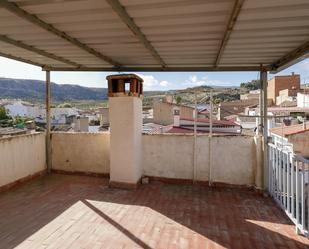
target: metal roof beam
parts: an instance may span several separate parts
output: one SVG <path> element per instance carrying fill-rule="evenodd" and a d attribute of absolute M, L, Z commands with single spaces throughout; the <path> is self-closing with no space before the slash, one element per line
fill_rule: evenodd
<path fill-rule="evenodd" d="M 292 51 L 288 53 L 276 61 L 271 64 L 270 71 L 272 71 L 272 73 L 275 73 L 285 69 L 286 68 L 304 59 L 308 56 L 309 52 L 309 40 L 308 40 L 300 46 Z"/>
<path fill-rule="evenodd" d="M 58 71 L 86 71 L 101 72 L 99 71 L 113 72 L 117 71 L 118 72 L 211 72 L 226 71 L 224 72 L 233 71 L 258 71 L 260 70 L 260 66 L 256 65 L 258 66 L 242 66 L 236 67 L 238 66 L 230 67 L 176 67 L 168 67 L 164 68 L 160 67 L 123 67 L 119 68 L 93 67 L 85 67 L 75 68 L 53 67 L 49 67 L 43 68 L 43 70 Z"/>
<path fill-rule="evenodd" d="M 79 64 L 64 58 L 51 53 L 45 51 L 37 48 L 33 46 L 28 45 L 20 41 L 17 41 L 10 38 L 4 35 L 0 35 L 0 41 L 4 42 L 9 44 L 35 53 L 52 59 L 55 60 L 77 67 L 81 67 L 82 65 Z"/>
<path fill-rule="evenodd" d="M 233 29 L 236 22 L 241 9 L 244 2 L 244 0 L 235 0 L 235 1 L 231 15 L 229 19 L 228 24 L 225 31 L 224 36 L 221 42 L 219 50 L 217 54 L 214 66 L 217 67 L 219 64 L 224 51 L 231 34 Z"/>
<path fill-rule="evenodd" d="M 45 22 L 39 18 L 35 15 L 31 14 L 26 11 L 22 9 L 16 4 L 12 2 L 8 2 L 7 0 L 0 0 L 0 6 L 4 8 L 14 14 L 42 28 L 50 33 L 52 33 L 76 46 L 85 51 L 116 67 L 120 67 L 120 64 L 109 57 L 105 55 L 104 55 L 85 44 L 81 42 L 77 39 L 70 36 L 64 32 L 55 28 L 54 26 Z"/>
<path fill-rule="evenodd" d="M 20 57 L 5 53 L 1 52 L 0 51 L 0 56 L 10 59 L 18 61 L 29 64 L 36 66 L 42 67 L 43 68 L 47 66 L 27 59 L 25 59 Z"/>
<path fill-rule="evenodd" d="M 125 9 L 120 3 L 118 0 L 106 0 L 112 8 L 118 15 L 121 19 L 129 28 L 132 32 L 139 40 L 151 54 L 156 61 L 164 68 L 167 66 L 163 60 L 155 49 L 152 45 L 147 39 L 140 29 L 129 15 Z"/>

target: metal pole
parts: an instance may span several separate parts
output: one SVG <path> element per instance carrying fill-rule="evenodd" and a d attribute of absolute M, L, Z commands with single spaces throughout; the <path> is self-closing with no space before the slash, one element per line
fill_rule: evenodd
<path fill-rule="evenodd" d="M 263 90 L 264 92 L 263 85 L 263 78 L 262 73 L 263 69 L 261 64 L 260 69 L 260 89 L 259 102 L 260 112 L 260 116 L 258 120 L 258 125 L 257 134 L 262 135 L 263 125 L 263 115 L 264 117 L 263 111 L 264 113 L 263 104 Z"/>
<path fill-rule="evenodd" d="M 209 147 L 208 145 L 209 151 L 209 186 L 211 186 L 211 182 L 212 182 L 211 178 L 212 168 L 212 123 L 213 105 L 213 91 L 211 88 L 210 95 L 210 104 L 209 121 Z"/>
<path fill-rule="evenodd" d="M 195 96 L 195 101 L 194 118 L 194 142 L 193 161 L 193 182 L 197 181 L 196 180 L 196 169 L 197 153 L 196 154 L 197 146 L 197 95 L 196 91 L 194 92 Z"/>
<path fill-rule="evenodd" d="M 50 90 L 50 71 L 46 71 L 46 157 L 47 171 L 49 175 L 51 172 L 52 165 L 51 158 L 51 127 L 50 108 L 50 97 L 51 99 Z"/>
<path fill-rule="evenodd" d="M 268 188 L 268 171 L 269 173 L 268 166 L 268 144 L 267 146 L 268 140 L 268 128 L 267 109 L 267 83 L 268 85 L 267 78 L 267 70 L 266 72 L 263 68 L 261 71 L 261 75 L 263 91 L 263 117 L 262 115 L 263 123 L 263 160 L 264 168 L 263 172 L 264 178 L 264 189 L 267 190 Z"/>

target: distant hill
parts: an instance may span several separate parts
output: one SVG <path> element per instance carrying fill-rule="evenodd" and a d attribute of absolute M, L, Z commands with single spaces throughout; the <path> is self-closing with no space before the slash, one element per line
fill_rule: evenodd
<path fill-rule="evenodd" d="M 28 100 L 39 101 L 43 101 L 45 98 L 45 82 L 38 80 L 15 79 L 5 78 L 0 78 L 0 98 L 12 98 Z M 83 100 L 107 100 L 107 88 L 92 88 L 84 87 L 77 85 L 70 85 L 66 84 L 62 85 L 53 83 L 51 83 L 51 90 L 52 100 L 62 102 L 66 101 Z"/>

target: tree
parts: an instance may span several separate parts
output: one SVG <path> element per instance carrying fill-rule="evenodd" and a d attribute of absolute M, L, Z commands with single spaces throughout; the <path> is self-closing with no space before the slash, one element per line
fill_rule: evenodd
<path fill-rule="evenodd" d="M 181 96 L 176 96 L 176 104 L 180 104 L 182 100 Z"/>
<path fill-rule="evenodd" d="M 8 117 L 7 112 L 5 108 L 4 107 L 0 107 L 0 120 L 5 120 L 9 119 L 9 115 Z"/>
<path fill-rule="evenodd" d="M 249 82 L 241 83 L 240 86 L 242 88 L 244 88 L 248 90 L 255 90 L 260 88 L 260 81 L 258 80 L 252 80 Z"/>
<path fill-rule="evenodd" d="M 60 104 L 59 103 L 58 108 L 72 108 L 72 105 L 69 103 L 62 103 L 64 104 Z"/>

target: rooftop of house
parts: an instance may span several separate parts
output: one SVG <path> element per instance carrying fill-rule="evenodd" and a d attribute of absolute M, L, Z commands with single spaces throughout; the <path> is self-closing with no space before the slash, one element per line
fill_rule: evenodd
<path fill-rule="evenodd" d="M 194 130 L 189 128 L 184 127 L 180 127 L 168 126 L 171 127 L 164 132 L 164 133 L 177 134 L 193 134 L 194 132 Z M 229 132 L 222 131 L 218 132 L 214 132 L 211 134 L 215 136 L 224 135 L 236 135 L 235 133 Z M 208 134 L 209 132 L 210 131 L 200 130 L 197 126 L 197 133 L 200 134 Z"/>
<path fill-rule="evenodd" d="M 212 120 L 212 124 L 215 126 L 222 126 L 220 125 L 227 126 L 239 126 L 239 125 L 232 121 L 228 120 L 214 120 L 216 119 Z M 207 118 L 197 118 L 196 120 L 197 124 L 204 124 L 208 125 L 210 124 L 210 120 Z M 179 120 L 184 121 L 188 121 L 192 124 L 194 124 L 194 119 L 192 118 L 182 118 Z"/>
<path fill-rule="evenodd" d="M 281 248 L 288 246 L 292 248 L 308 248 L 309 240 L 301 236 L 296 235 L 292 224 L 270 197 L 265 197 L 249 190 L 213 188 L 203 185 L 178 185 L 156 182 L 154 181 L 133 191 L 108 188 L 108 179 L 80 176 L 54 175 L 39 178 L 20 187 L 5 193 L 0 194 L 0 204 L 1 208 L 0 217 L 0 248 L 33 248 L 37 247 L 70 248 L 142 248 L 146 249 L 157 248 Z"/>
<path fill-rule="evenodd" d="M 306 123 L 306 127 L 304 130 L 303 124 L 299 124 L 295 125 L 285 126 L 272 128 L 271 127 L 270 132 L 277 135 L 286 137 L 287 136 L 298 134 L 302 133 L 307 132 L 309 131 L 309 122 Z"/>
<path fill-rule="evenodd" d="M 268 112 L 309 112 L 309 108 L 305 107 L 283 107 L 277 106 L 275 107 L 268 107 Z"/>

